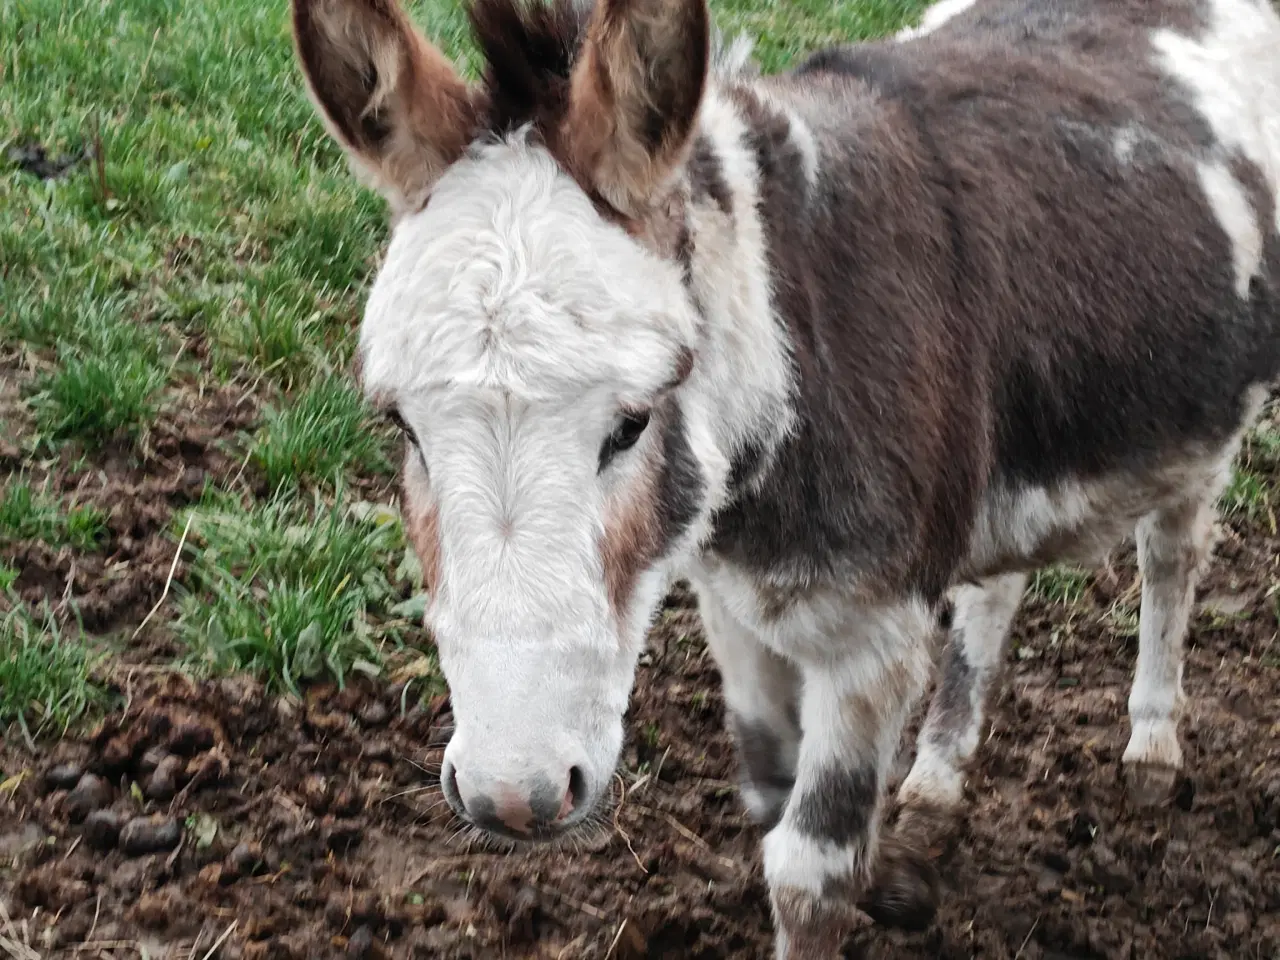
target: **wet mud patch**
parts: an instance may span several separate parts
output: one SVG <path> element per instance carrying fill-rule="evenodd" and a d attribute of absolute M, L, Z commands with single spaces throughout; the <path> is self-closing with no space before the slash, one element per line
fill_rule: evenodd
<path fill-rule="evenodd" d="M 442 804 L 436 773 L 452 725 L 446 697 L 419 704 L 386 684 L 314 687 L 301 699 L 267 697 L 255 682 L 237 678 L 196 683 L 166 671 L 137 673 L 124 706 L 89 737 L 33 759 L 14 743 L 0 750 L 4 771 L 27 771 L 2 799 L 0 895 L 49 957 L 67 955 L 85 941 L 144 943 L 155 957 L 201 956 L 222 936 L 221 957 L 602 958 L 768 958 L 772 941 L 756 831 L 741 812 L 716 678 L 687 598 L 677 597 L 663 616 L 642 665 L 613 806 L 587 837 L 559 850 L 512 854 L 475 844 Z M 1136 643 L 1113 628 L 1134 581 L 1130 558 L 1120 557 L 1111 580 L 1102 574 L 1069 621 L 1058 606 L 1033 602 L 1020 618 L 1005 687 L 968 788 L 971 810 L 940 865 L 946 894 L 936 924 L 921 934 L 869 928 L 848 945 L 845 956 L 1024 960 L 1275 957 L 1280 944 L 1280 692 L 1264 554 L 1274 547 L 1228 538 L 1206 582 L 1187 667 L 1186 777 L 1166 807 L 1143 813 L 1127 806 L 1118 762 L 1128 733 L 1124 712 Z M 1224 621 L 1212 610 L 1228 595 L 1244 611 Z"/>

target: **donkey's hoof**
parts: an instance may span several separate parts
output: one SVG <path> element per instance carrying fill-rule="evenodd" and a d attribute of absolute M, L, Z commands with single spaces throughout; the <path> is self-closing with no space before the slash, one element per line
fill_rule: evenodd
<path fill-rule="evenodd" d="M 940 901 L 941 883 L 938 871 L 925 854 L 890 835 L 881 840 L 873 885 L 858 906 L 879 925 L 917 932 L 928 928 L 932 923 Z"/>
<path fill-rule="evenodd" d="M 925 854 L 928 859 L 935 861 L 946 856 L 952 851 L 959 832 L 961 817 L 959 809 L 914 797 L 900 804 L 893 818 L 892 834 L 898 843 Z"/>
<path fill-rule="evenodd" d="M 1169 800 L 1173 793 L 1179 774 L 1177 769 L 1169 765 L 1143 762 L 1132 762 L 1124 765 L 1124 776 L 1129 803 L 1140 808 L 1148 808 L 1162 805 Z"/>

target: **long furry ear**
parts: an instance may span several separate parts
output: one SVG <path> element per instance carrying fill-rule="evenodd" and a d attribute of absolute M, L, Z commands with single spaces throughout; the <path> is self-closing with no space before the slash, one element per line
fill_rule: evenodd
<path fill-rule="evenodd" d="M 474 134 L 480 112 L 476 97 L 445 56 L 416 30 L 396 0 L 292 0 L 295 45 L 311 95 L 330 133 L 346 150 L 355 168 L 386 196 L 396 214 L 421 207 L 438 176 L 461 155 Z"/>
<path fill-rule="evenodd" d="M 612 205 L 628 215 L 640 215 L 684 163 L 695 131 L 698 112 L 706 85 L 710 51 L 711 20 L 705 0 L 597 0 L 587 31 L 587 37 L 571 77 L 569 108 L 559 135 L 566 161 Z"/>

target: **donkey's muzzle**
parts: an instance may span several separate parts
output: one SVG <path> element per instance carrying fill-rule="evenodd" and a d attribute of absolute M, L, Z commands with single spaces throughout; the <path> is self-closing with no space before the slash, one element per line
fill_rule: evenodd
<path fill-rule="evenodd" d="M 441 783 L 446 800 L 457 814 L 481 829 L 501 836 L 522 840 L 547 839 L 557 834 L 580 806 L 585 794 L 585 778 L 579 767 L 573 767 L 556 783 L 542 775 L 533 776 L 527 784 L 484 780 L 470 775 L 451 765 L 445 765 Z"/>

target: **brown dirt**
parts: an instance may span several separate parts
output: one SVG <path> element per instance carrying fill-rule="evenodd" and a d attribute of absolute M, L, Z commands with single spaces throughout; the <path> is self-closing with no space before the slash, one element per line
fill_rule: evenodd
<path fill-rule="evenodd" d="M 585 849 L 511 856 L 467 847 L 441 802 L 435 776 L 450 717 L 443 699 L 402 712 L 395 687 L 314 688 L 303 702 L 271 701 L 251 682 L 235 679 L 196 685 L 170 672 L 141 675 L 127 708 L 82 742 L 65 742 L 33 761 L 11 742 L 0 753 L 6 772 L 25 766 L 33 773 L 0 801 L 0 895 L 34 947 L 53 957 L 80 943 L 145 946 L 151 957 L 200 957 L 229 929 L 217 956 L 309 958 L 335 956 L 477 958 L 769 957 L 770 928 L 756 849 L 759 834 L 745 820 L 732 787 L 732 750 L 723 732 L 716 674 L 695 635 L 696 617 L 678 598 L 665 614 L 640 675 L 619 791 L 627 795 Z M 1018 651 L 970 788 L 974 808 L 956 849 L 943 864 L 947 896 L 936 925 L 923 935 L 869 928 L 848 948 L 848 956 L 926 958 L 1266 958 L 1280 956 L 1280 689 L 1276 681 L 1274 598 L 1265 596 L 1277 545 L 1228 537 L 1208 581 L 1186 673 L 1193 709 L 1184 729 L 1189 775 L 1166 810 L 1142 815 L 1126 809 L 1118 774 L 1134 642 L 1104 628 L 1133 583 L 1129 561 L 1098 577 L 1073 617 L 1034 603 L 1020 620 Z M 100 850 L 102 816 L 74 825 L 68 792 L 45 782 L 50 769 L 67 763 L 102 776 L 116 824 L 150 813 L 183 826 L 181 846 L 139 856 Z M 1227 621 L 1207 608 L 1244 612 Z M 152 784 L 159 763 L 170 783 Z"/>
<path fill-rule="evenodd" d="M 237 678 L 196 684 L 149 664 L 164 642 L 144 634 L 122 671 L 127 704 L 91 735 L 46 746 L 34 757 L 17 736 L 0 743 L 0 950 L 26 942 L 43 957 L 258 958 L 694 958 L 770 958 L 772 933 L 757 851 L 760 838 L 739 807 L 715 670 L 699 641 L 695 611 L 677 594 L 664 614 L 640 670 L 614 809 L 578 847 L 509 856 L 470 845 L 441 801 L 436 772 L 450 723 L 447 700 L 422 704 L 396 686 L 316 687 L 300 702 L 267 698 L 253 682 Z M 1190 713 L 1183 727 L 1188 774 L 1166 808 L 1142 814 L 1126 807 L 1118 763 L 1128 732 L 1125 708 L 1137 645 L 1131 629 L 1136 600 L 1131 549 L 1091 581 L 1085 599 L 1069 608 L 1033 601 L 1018 620 L 1006 685 L 969 785 L 970 816 L 941 865 L 946 895 L 936 924 L 920 935 L 869 927 L 847 947 L 848 957 L 1021 960 L 1277 960 L 1280 956 L 1280 644 L 1276 644 L 1279 539 L 1264 519 L 1226 531 L 1204 585 L 1186 669 Z M 23 569 L 19 586 L 27 600 L 73 595 L 92 630 L 107 631 L 135 626 L 159 597 L 173 554 L 171 511 L 197 496 L 206 478 L 223 487 L 244 474 L 231 438 L 256 416 L 228 389 L 158 423 L 144 459 L 107 456 L 88 469 L 67 458 L 40 468 L 61 490 L 108 509 L 111 535 L 95 555 L 73 555 L 26 543 L 0 549 L 0 558 Z M 0 446 L 0 469 L 13 467 L 23 451 Z"/>

